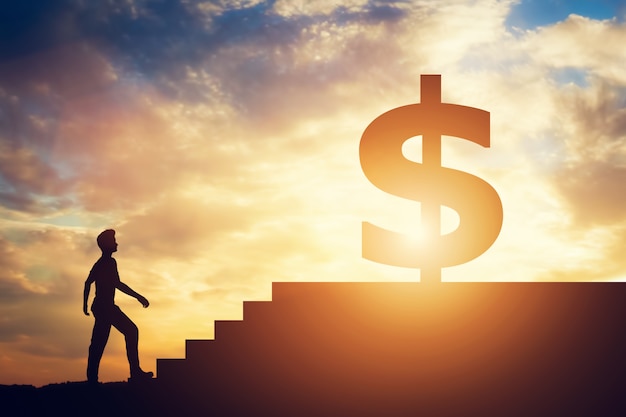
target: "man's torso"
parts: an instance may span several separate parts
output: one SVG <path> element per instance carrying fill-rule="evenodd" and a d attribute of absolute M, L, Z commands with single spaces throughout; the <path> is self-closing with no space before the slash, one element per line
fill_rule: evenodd
<path fill-rule="evenodd" d="M 110 305 L 114 304 L 114 298 L 117 285 L 120 281 L 116 262 L 114 258 L 107 258 L 101 257 L 94 265 L 89 273 L 95 278 L 96 294 L 93 304 L 106 304 Z"/>

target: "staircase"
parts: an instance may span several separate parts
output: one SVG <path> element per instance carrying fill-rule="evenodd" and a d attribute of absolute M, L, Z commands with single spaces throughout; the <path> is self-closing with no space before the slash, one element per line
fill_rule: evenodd
<path fill-rule="evenodd" d="M 215 322 L 215 340 L 187 340 L 185 359 L 157 359 L 157 382 L 191 414 L 203 412 L 224 416 L 314 416 L 517 415 L 563 415 L 564 410 L 589 411 L 596 415 L 599 405 L 622 403 L 626 368 L 626 285 L 617 283 L 440 283 L 428 286 L 417 283 L 273 283 L 272 301 L 246 301 L 243 307 L 243 320 Z"/>

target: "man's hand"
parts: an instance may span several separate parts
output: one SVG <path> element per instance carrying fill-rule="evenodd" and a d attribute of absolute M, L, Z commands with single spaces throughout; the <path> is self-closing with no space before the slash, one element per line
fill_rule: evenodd
<path fill-rule="evenodd" d="M 121 282 L 118 282 L 116 287 L 122 292 L 135 298 L 142 304 L 144 308 L 148 308 L 149 304 L 148 300 L 140 294 L 131 289 L 129 286 L 120 281 Z"/>
<path fill-rule="evenodd" d="M 137 300 L 141 303 L 144 308 L 146 308 L 149 306 L 149 302 L 146 298 L 141 295 L 138 294 L 137 296 Z"/>
<path fill-rule="evenodd" d="M 88 307 L 87 308 L 91 283 L 94 281 L 93 274 L 92 276 L 91 272 L 85 283 L 83 297 L 83 311 L 86 316 L 89 316 Z"/>

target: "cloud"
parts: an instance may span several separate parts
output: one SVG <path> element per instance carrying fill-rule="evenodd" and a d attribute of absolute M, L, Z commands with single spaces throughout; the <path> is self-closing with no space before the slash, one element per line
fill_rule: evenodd
<path fill-rule="evenodd" d="M 58 361 L 71 361 L 83 358 L 89 339 L 89 328 L 92 324 L 82 313 L 82 293 L 83 283 L 94 259 L 95 238 L 79 232 L 52 228 L 38 230 L 3 227 L 0 238 L 0 262 L 3 266 L 0 276 L 0 343 L 3 353 L 1 361 L 9 363 L 16 357 L 41 364 L 43 359 L 49 360 L 47 367 Z M 31 377 L 38 375 L 42 370 L 32 369 Z M 55 372 L 63 372 L 59 366 Z M 14 372 L 7 368 L 9 375 Z M 24 370 L 29 367 L 23 363 Z"/>
<path fill-rule="evenodd" d="M 59 117 L 67 101 L 104 90 L 111 77 L 102 58 L 89 47 L 73 44 L 6 61 L 0 61 L 0 139 L 0 153 L 2 160 L 0 172 L 0 202 L 12 210 L 42 214 L 67 208 L 71 203 L 69 195 L 72 179 L 67 164 L 59 164 L 52 157 L 55 147 L 63 138 L 59 136 L 59 130 L 64 121 Z"/>
<path fill-rule="evenodd" d="M 54 168 L 42 160 L 40 156 L 36 155 L 32 148 L 24 147 L 11 149 L 9 144 L 0 143 L 0 178 L 8 190 L 0 193 L 0 200 L 9 208 L 13 210 L 39 213 L 62 209 L 70 205 L 71 200 L 63 196 L 68 189 L 67 185 Z M 44 196 L 50 197 L 43 205 L 41 199 Z"/>
<path fill-rule="evenodd" d="M 48 294 L 63 300 L 68 300 L 74 296 L 68 291 L 77 282 L 85 280 L 87 274 L 82 270 L 90 252 L 94 246 L 84 232 L 50 227 L 31 226 L 18 228 L 3 227 L 0 242 L 2 249 L 3 264 L 7 265 L 5 276 L 19 279 L 23 288 L 33 294 Z M 69 253 L 71 261 L 65 261 Z"/>
<path fill-rule="evenodd" d="M 252 223 L 258 220 L 259 210 L 254 207 L 238 207 L 230 202 L 216 198 L 209 202 L 204 202 L 200 199 L 191 197 L 171 196 L 146 209 L 145 213 L 127 217 L 123 225 L 117 228 L 121 236 L 125 236 L 126 244 L 131 255 L 147 258 L 153 257 L 157 258 L 172 257 L 182 260 L 195 258 L 202 254 L 210 253 L 219 242 L 227 236 L 237 233 L 245 233 Z"/>
<path fill-rule="evenodd" d="M 19 251 L 7 240 L 1 237 L 0 242 L 0 260 L 3 267 L 0 276 L 0 300 L 2 300 L 3 304 L 11 301 L 21 299 L 31 293 L 44 290 L 29 283 L 23 275 L 24 265 L 19 256 Z"/>
<path fill-rule="evenodd" d="M 624 185 L 626 178 L 626 167 L 612 166 L 608 164 L 599 162 L 599 163 L 587 163 L 561 171 L 555 179 L 558 189 L 569 204 L 575 217 L 576 226 L 588 226 L 592 224 L 607 224 L 620 223 L 626 216 L 626 198 L 623 193 Z"/>
<path fill-rule="evenodd" d="M 613 223 L 611 228 L 601 227 L 589 227 L 582 229 L 569 230 L 570 240 L 575 243 L 569 246 L 567 251 L 563 254 L 561 263 L 550 268 L 537 275 L 536 280 L 541 281 L 574 282 L 578 281 L 583 282 L 596 281 L 600 282 L 613 280 L 626 281 L 626 261 L 623 255 L 626 238 L 626 224 L 623 220 L 621 224 Z"/>
<path fill-rule="evenodd" d="M 605 20 L 596 20 L 573 14 L 562 22 L 533 31 L 527 32 L 525 45 L 532 59 L 543 65 L 559 68 L 564 67 L 584 68 L 593 74 L 615 83 L 626 85 L 626 78 L 618 63 L 626 61 L 626 52 L 622 46 L 626 41 L 626 23 L 617 19 Z"/>
<path fill-rule="evenodd" d="M 8 208 L 36 212 L 65 210 L 72 203 L 92 211 L 135 209 L 144 201 L 159 197 L 165 189 L 174 188 L 208 167 L 223 174 L 238 167 L 237 156 L 209 153 L 210 140 L 185 142 L 172 126 L 186 124 L 213 137 L 219 128 L 244 148 L 255 142 L 255 137 L 244 131 L 213 126 L 216 119 L 206 113 L 225 114 L 234 122 L 261 133 L 253 146 L 261 151 L 277 141 L 262 141 L 266 134 L 279 135 L 281 129 L 296 129 L 301 120 L 313 120 L 355 105 L 354 86 L 363 83 L 377 86 L 391 75 L 392 66 L 382 73 L 376 69 L 380 62 L 400 62 L 406 51 L 387 41 L 391 35 L 406 39 L 412 33 L 403 22 L 410 13 L 423 21 L 425 5 L 358 3 L 345 7 L 326 8 L 324 13 L 281 15 L 272 3 L 246 3 L 205 8 L 198 5 L 166 1 L 146 3 L 119 3 L 114 9 L 99 8 L 77 3 L 53 14 L 71 15 L 72 42 L 60 42 L 13 57 L 2 65 L 6 103 L 15 102 L 5 142 L 21 159 L 5 151 L 6 157 L 19 162 L 20 169 L 6 164 L 5 182 L 9 191 L 3 191 Z M 27 25 L 14 35 L 38 38 L 49 32 L 52 39 L 57 28 Z M 408 67 L 393 65 L 403 69 L 395 74 L 394 83 L 416 83 Z M 35 20 L 41 11 L 33 4 L 17 13 L 30 12 Z M 187 151 L 193 145 L 205 147 L 194 155 Z M 33 114 L 29 109 L 34 106 L 41 110 Z M 195 121 L 186 114 L 196 112 Z M 36 207 L 44 200 L 47 207 Z"/>
<path fill-rule="evenodd" d="M 556 118 L 561 125 L 559 138 L 563 144 L 563 151 L 560 157 L 560 168 L 553 178 L 556 187 L 570 206 L 578 225 L 621 223 L 626 217 L 626 199 L 623 192 L 623 185 L 626 180 L 626 103 L 624 99 L 626 88 L 598 79 L 585 89 L 572 86 L 564 91 L 560 97 L 557 108 L 561 111 Z"/>
<path fill-rule="evenodd" d="M 76 2 L 63 0 L 55 2 L 42 3 L 35 0 L 23 0 L 3 7 L 0 17 L 0 62 L 39 52 L 46 49 L 55 47 L 59 43 L 65 41 L 71 34 L 70 28 L 66 25 L 71 24 L 71 19 Z"/>

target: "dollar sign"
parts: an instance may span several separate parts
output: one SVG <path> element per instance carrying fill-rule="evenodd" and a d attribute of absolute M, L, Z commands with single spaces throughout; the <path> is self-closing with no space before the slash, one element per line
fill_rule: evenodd
<path fill-rule="evenodd" d="M 441 102 L 441 75 L 421 75 L 421 103 L 408 105 L 393 109 L 379 116 L 365 129 L 360 142 L 360 160 L 363 171 L 369 181 L 382 190 L 394 195 L 422 202 L 422 222 L 425 238 L 420 242 L 411 241 L 406 235 L 380 228 L 368 222 L 362 223 L 362 257 L 380 263 L 397 266 L 419 268 L 422 282 L 441 281 L 441 268 L 465 263 L 479 256 L 493 244 L 501 230 L 503 215 L 501 200 L 493 187 L 482 179 L 465 172 L 441 167 L 441 135 L 452 136 L 468 140 L 485 147 L 490 147 L 489 112 L 475 108 Z M 408 138 L 422 135 L 422 164 L 406 160 L 402 154 L 402 145 Z M 456 230 L 449 234 L 441 235 L 441 205 L 451 208 L 459 214 L 460 222 Z"/>

